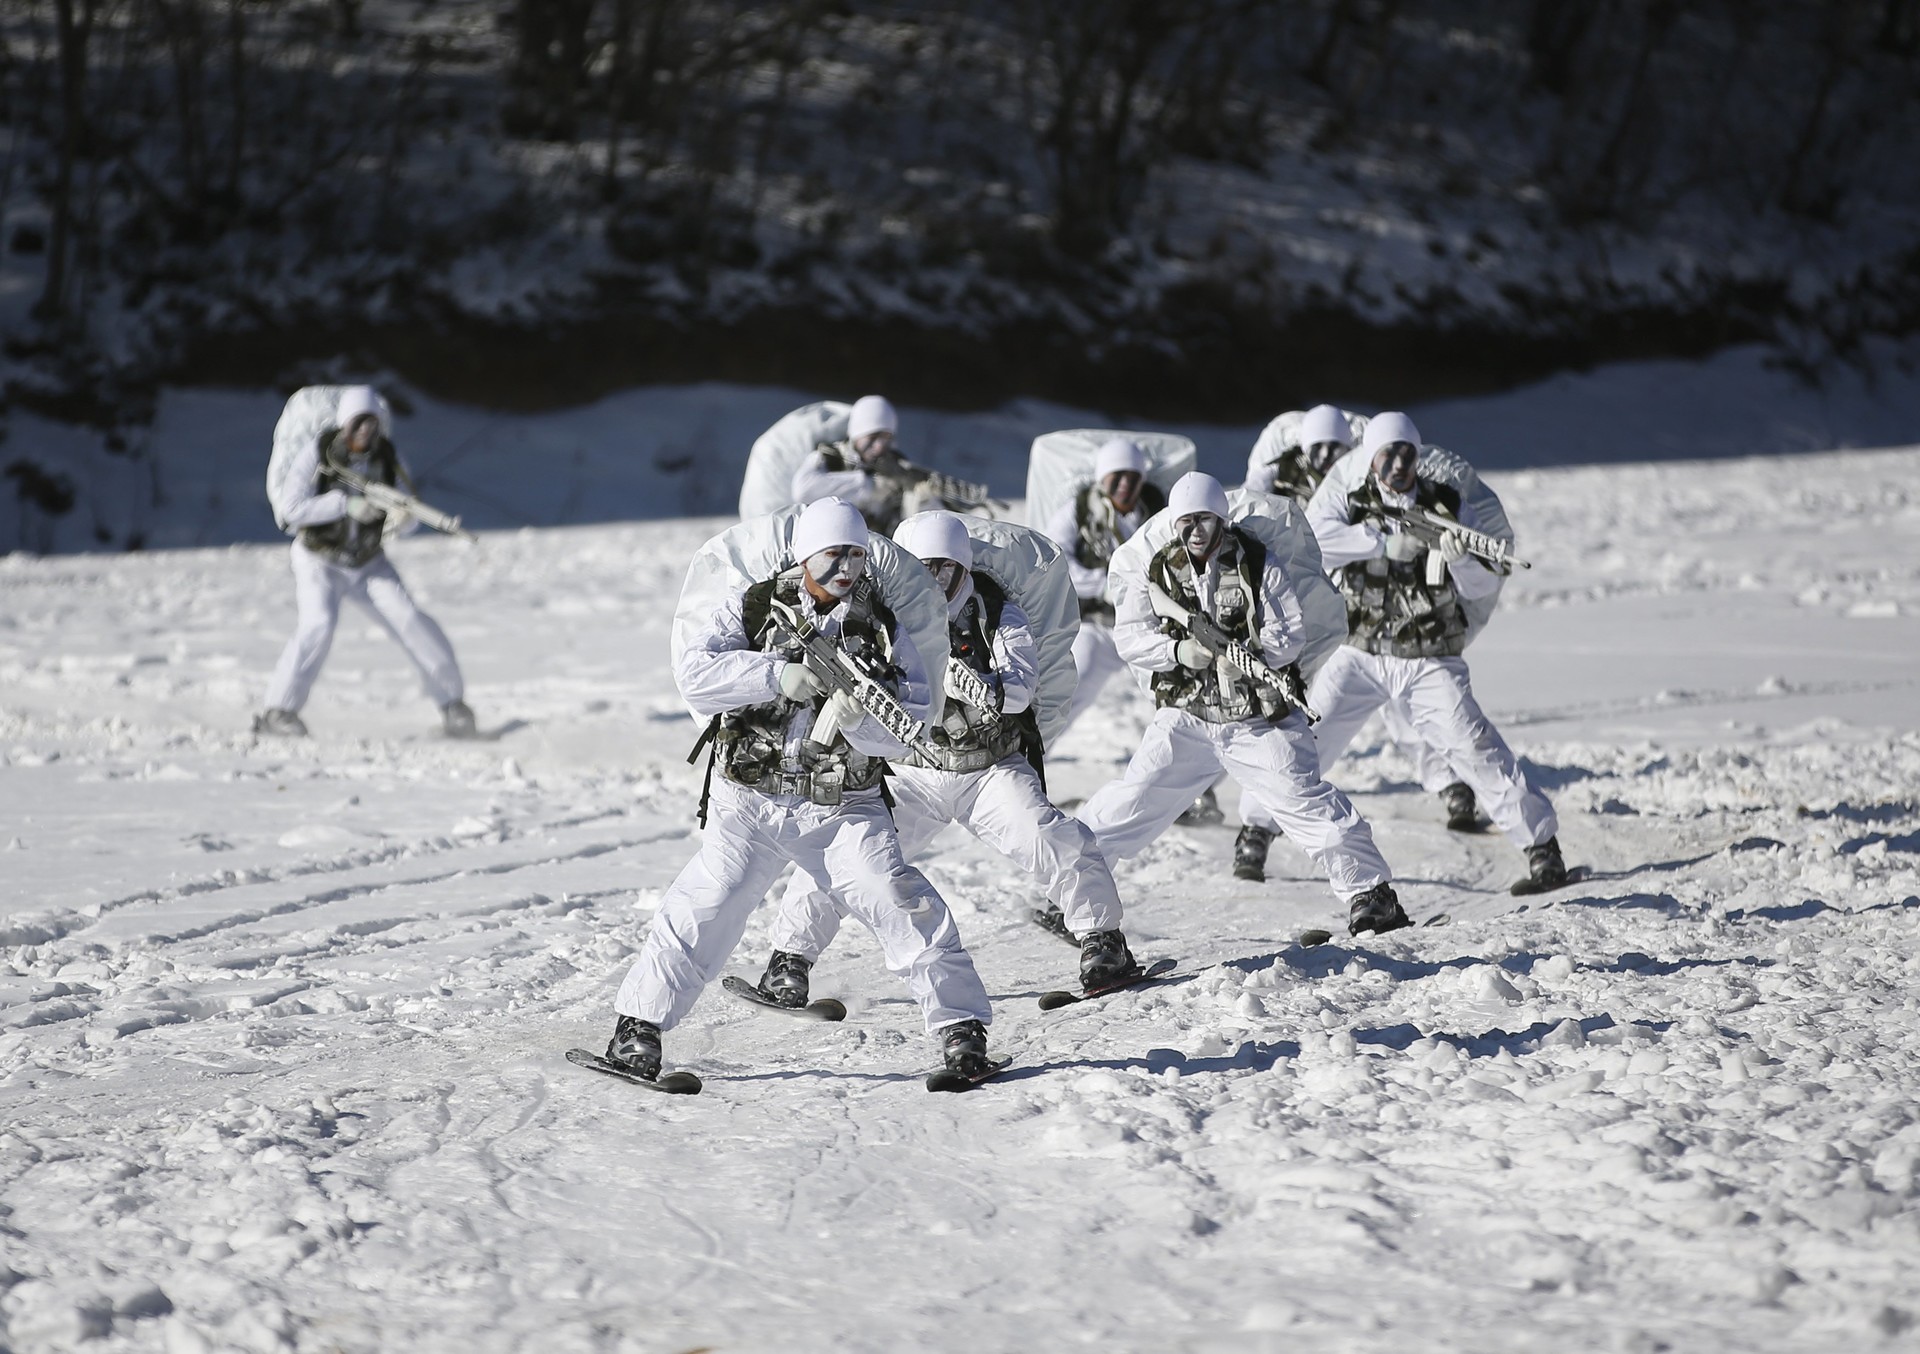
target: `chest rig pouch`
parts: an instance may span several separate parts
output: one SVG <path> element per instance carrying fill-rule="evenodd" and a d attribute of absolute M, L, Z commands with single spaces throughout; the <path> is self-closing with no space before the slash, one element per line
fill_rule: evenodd
<path fill-rule="evenodd" d="M 1348 603 L 1349 644 L 1368 652 L 1400 658 L 1456 656 L 1464 650 L 1468 622 L 1449 575 L 1443 568 L 1429 571 L 1429 551 L 1422 551 L 1410 560 L 1394 561 L 1383 557 L 1351 563 L 1340 570 L 1335 582 Z M 1348 496 L 1348 521 L 1383 523 L 1387 520 L 1378 487 L 1371 478 Z M 1420 507 L 1458 520 L 1460 495 L 1449 486 L 1422 479 L 1416 485 L 1416 500 Z"/>
<path fill-rule="evenodd" d="M 871 789 L 880 783 L 886 763 L 859 752 L 838 735 L 826 746 L 804 738 L 790 755 L 785 734 L 800 704 L 778 696 L 770 701 L 717 715 L 693 750 L 692 762 L 711 741 L 720 773 L 732 782 L 767 793 L 799 795 L 825 807 L 840 804 L 846 791 Z M 896 680 L 901 673 L 892 661 L 891 627 L 894 619 L 871 580 L 863 577 L 853 589 L 838 640 L 848 653 L 884 680 Z M 790 607 L 810 606 L 797 566 L 751 587 L 744 598 L 743 617 L 751 649 L 779 653 L 791 639 L 772 608 L 775 599 Z M 807 703 L 817 717 L 826 700 L 823 695 Z M 707 797 L 703 791 L 700 820 L 704 826 Z"/>
<path fill-rule="evenodd" d="M 1148 576 L 1187 609 L 1209 614 L 1229 636 L 1257 650 L 1262 604 L 1260 585 L 1266 550 L 1257 539 L 1230 527 L 1217 555 L 1218 577 L 1211 608 L 1200 606 L 1194 568 L 1183 544 L 1175 539 L 1149 562 Z M 1222 662 L 1199 671 L 1178 667 L 1152 675 L 1150 684 L 1157 706 L 1180 708 L 1210 723 L 1228 723 L 1260 717 L 1279 719 L 1288 711 L 1285 703 Z M 1161 619 L 1162 631 L 1175 639 L 1187 637 L 1184 628 L 1171 620 Z"/>

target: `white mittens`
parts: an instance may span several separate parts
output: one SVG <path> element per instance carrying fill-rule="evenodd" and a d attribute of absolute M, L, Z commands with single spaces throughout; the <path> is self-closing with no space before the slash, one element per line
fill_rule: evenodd
<path fill-rule="evenodd" d="M 381 517 L 383 511 L 372 504 L 366 497 L 359 495 L 349 495 L 345 501 L 345 510 L 347 515 L 355 521 L 364 524 L 372 523 Z"/>
<path fill-rule="evenodd" d="M 1203 670 L 1213 665 L 1214 657 L 1210 651 L 1192 638 L 1178 640 L 1175 647 L 1176 662 L 1183 667 L 1195 670 Z"/>
<path fill-rule="evenodd" d="M 1467 540 L 1463 532 L 1457 528 L 1444 533 L 1439 542 L 1437 548 L 1439 554 L 1446 564 L 1453 565 L 1468 554 Z"/>
<path fill-rule="evenodd" d="M 1418 557 L 1426 548 L 1423 542 L 1410 533 L 1404 532 L 1383 533 L 1383 554 L 1388 560 L 1396 562 L 1408 562 Z"/>
<path fill-rule="evenodd" d="M 783 667 L 778 678 L 780 693 L 789 700 L 800 704 L 809 701 L 826 690 L 825 684 L 803 664 L 791 662 Z"/>

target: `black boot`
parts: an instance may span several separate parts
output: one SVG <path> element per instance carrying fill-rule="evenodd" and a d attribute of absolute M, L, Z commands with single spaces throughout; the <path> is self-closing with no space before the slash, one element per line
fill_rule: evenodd
<path fill-rule="evenodd" d="M 1111 984 L 1137 970 L 1139 966 L 1132 956 L 1120 929 L 1088 931 L 1081 939 L 1080 979 L 1085 991 Z"/>
<path fill-rule="evenodd" d="M 992 1068 L 986 1051 L 987 1033 L 985 1026 L 979 1020 L 965 1020 L 944 1028 L 942 1032 L 942 1049 L 946 1069 L 959 1075 L 972 1078 L 985 1076 Z"/>
<path fill-rule="evenodd" d="M 1568 873 L 1556 837 L 1527 849 L 1529 876 L 1532 883 L 1542 888 L 1558 888 L 1567 882 Z"/>
<path fill-rule="evenodd" d="M 1476 799 L 1473 790 L 1463 782 L 1453 782 L 1439 793 L 1447 816 L 1446 825 L 1448 829 L 1457 832 L 1473 832 L 1479 830 L 1480 822 Z"/>
<path fill-rule="evenodd" d="M 662 1061 L 661 1033 L 656 1024 L 632 1016 L 620 1015 L 616 1021 L 615 1031 L 604 1055 L 608 1061 L 623 1064 L 648 1080 L 658 1079 Z"/>
<path fill-rule="evenodd" d="M 1265 866 L 1273 834 L 1270 830 L 1251 824 L 1244 824 L 1236 836 L 1233 863 L 1233 873 L 1236 878 L 1257 882 L 1265 881 Z"/>
<path fill-rule="evenodd" d="M 308 729 L 295 711 L 279 708 L 269 708 L 255 715 L 251 730 L 256 734 L 265 734 L 290 737 L 308 737 Z"/>
<path fill-rule="evenodd" d="M 765 970 L 758 984 L 759 991 L 769 999 L 783 1006 L 797 1008 L 806 1006 L 809 998 L 809 972 L 813 962 L 796 953 L 774 950 L 770 956 Z"/>
<path fill-rule="evenodd" d="M 1181 826 L 1190 827 L 1219 825 L 1224 822 L 1224 813 L 1219 807 L 1214 790 L 1209 787 L 1175 822 Z"/>
<path fill-rule="evenodd" d="M 1400 905 L 1390 883 L 1382 882 L 1351 898 L 1349 929 L 1351 936 L 1367 931 L 1380 934 L 1411 926 L 1412 922 Z"/>
<path fill-rule="evenodd" d="M 477 736 L 475 717 L 471 709 L 462 700 L 454 700 L 441 707 L 443 719 L 443 731 L 446 737 L 457 739 L 471 739 Z"/>

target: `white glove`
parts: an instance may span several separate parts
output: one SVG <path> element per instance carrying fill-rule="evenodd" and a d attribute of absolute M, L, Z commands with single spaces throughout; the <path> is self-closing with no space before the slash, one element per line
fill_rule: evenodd
<path fill-rule="evenodd" d="M 364 524 L 369 524 L 379 519 L 383 512 L 362 495 L 349 495 L 345 501 L 345 510 L 347 515 L 355 521 Z"/>
<path fill-rule="evenodd" d="M 1188 638 L 1177 641 L 1175 649 L 1176 662 L 1182 667 L 1195 670 L 1202 670 L 1213 666 L 1215 659 L 1211 652 L 1195 640 Z"/>
<path fill-rule="evenodd" d="M 797 703 L 808 702 L 826 690 L 825 684 L 803 664 L 790 661 L 781 670 L 778 681 L 781 694 L 788 699 Z"/>
<path fill-rule="evenodd" d="M 854 697 L 843 691 L 836 690 L 827 700 L 816 723 L 817 727 L 831 730 L 836 733 L 841 733 L 859 724 L 865 715 L 865 711 Z"/>
<path fill-rule="evenodd" d="M 1406 562 L 1417 558 L 1426 548 L 1423 542 L 1411 533 L 1403 532 L 1383 533 L 1383 553 L 1388 560 L 1396 562 Z"/>
<path fill-rule="evenodd" d="M 1456 563 L 1467 555 L 1468 551 L 1467 539 L 1463 531 L 1457 528 L 1449 530 L 1442 535 L 1437 547 L 1438 553 L 1448 566 Z"/>

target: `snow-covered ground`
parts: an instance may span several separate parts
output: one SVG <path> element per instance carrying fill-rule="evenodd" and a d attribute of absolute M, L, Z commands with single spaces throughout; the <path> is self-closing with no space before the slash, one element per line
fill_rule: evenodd
<path fill-rule="evenodd" d="M 1416 918 L 1449 922 L 1351 944 L 1323 880 L 1283 843 L 1266 886 L 1229 877 L 1230 829 L 1178 830 L 1119 871 L 1136 952 L 1180 959 L 1177 981 L 1043 1016 L 1032 998 L 1070 977 L 1073 953 L 1021 920 L 1035 890 L 1011 866 L 951 833 L 930 860 L 996 1000 L 995 1042 L 1017 1065 L 971 1096 L 927 1096 L 918 1080 L 935 1055 L 869 939 L 851 932 L 815 972 L 853 1011 L 838 1027 L 768 1018 L 712 992 L 668 1039 L 669 1058 L 706 1078 L 699 1098 L 661 1098 L 569 1067 L 563 1049 L 605 1042 L 613 990 L 693 840 L 693 731 L 665 671 L 670 578 L 717 519 L 488 532 L 478 547 L 415 537 L 393 553 L 457 644 L 489 744 L 440 742 L 398 650 L 350 618 L 308 712 L 311 742 L 256 741 L 244 728 L 292 616 L 283 546 L 0 560 L 0 1348 L 131 1350 L 1187 1350 L 1840 1350 L 1913 1348 L 1920 1307 L 1920 449 L 1494 474 L 1531 559 L 1473 657 L 1478 691 L 1561 811 L 1563 844 L 1593 879 L 1550 898 L 1509 897 L 1522 855 L 1504 840 L 1450 836 L 1395 754 L 1362 741 L 1333 777 L 1359 793 Z M 1118 684 L 1057 749 L 1055 791 L 1079 797 L 1116 771 L 1148 710 Z M 750 975 L 765 956 L 762 913 L 733 965 Z M 1299 947 L 1307 926 L 1334 926 L 1335 943 Z"/>

